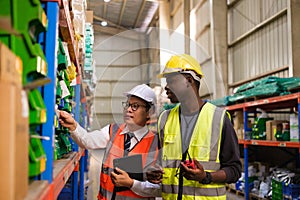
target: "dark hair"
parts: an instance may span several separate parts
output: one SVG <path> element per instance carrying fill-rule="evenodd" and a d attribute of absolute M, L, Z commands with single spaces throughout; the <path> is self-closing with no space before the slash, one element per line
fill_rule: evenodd
<path fill-rule="evenodd" d="M 192 75 L 185 73 L 181 74 L 184 75 L 186 78 L 189 77 L 193 79 L 198 90 L 199 90 L 200 86 L 200 82 L 199 81 L 194 79 Z"/>
<path fill-rule="evenodd" d="M 140 99 L 146 103 L 146 110 L 147 112 L 151 109 L 152 105 L 155 110 L 155 105 L 150 102 L 147 101 L 143 99 L 142 98 L 135 95 L 128 95 L 127 97 L 128 99 L 132 96 Z"/>

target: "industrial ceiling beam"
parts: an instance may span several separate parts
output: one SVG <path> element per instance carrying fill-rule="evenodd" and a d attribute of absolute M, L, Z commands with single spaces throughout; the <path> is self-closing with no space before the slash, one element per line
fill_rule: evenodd
<path fill-rule="evenodd" d="M 139 10 L 139 12 L 134 24 L 134 28 L 136 28 L 140 18 L 145 6 L 146 2 L 146 0 L 143 0 L 143 2 Z"/>
<path fill-rule="evenodd" d="M 120 25 L 122 21 L 123 16 L 125 9 L 127 1 L 128 0 L 124 0 L 122 6 L 121 11 L 119 16 L 118 25 Z"/>

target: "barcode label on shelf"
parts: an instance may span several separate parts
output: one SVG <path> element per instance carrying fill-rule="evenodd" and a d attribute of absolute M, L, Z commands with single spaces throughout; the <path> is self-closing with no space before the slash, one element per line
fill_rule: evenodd
<path fill-rule="evenodd" d="M 277 145 L 281 147 L 286 147 L 286 143 L 281 142 Z"/>

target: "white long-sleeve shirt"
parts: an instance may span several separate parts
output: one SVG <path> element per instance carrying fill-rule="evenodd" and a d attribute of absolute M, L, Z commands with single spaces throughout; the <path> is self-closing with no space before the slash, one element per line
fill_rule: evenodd
<path fill-rule="evenodd" d="M 110 139 L 109 133 L 109 129 L 110 125 L 108 125 L 99 130 L 95 130 L 90 132 L 88 132 L 82 127 L 77 123 L 77 127 L 74 131 L 70 131 L 71 138 L 81 147 L 87 149 L 101 149 L 106 148 L 107 145 Z M 133 186 L 131 188 L 132 191 L 137 194 L 141 196 L 148 197 L 161 196 L 161 186 L 158 184 L 153 184 L 147 181 L 142 181 L 134 180 Z M 130 149 L 134 147 L 148 132 L 149 131 L 147 126 L 145 126 L 138 130 L 133 132 L 135 136 L 131 138 L 131 144 Z M 125 134 L 129 132 L 127 125 L 122 132 L 119 134 Z"/>

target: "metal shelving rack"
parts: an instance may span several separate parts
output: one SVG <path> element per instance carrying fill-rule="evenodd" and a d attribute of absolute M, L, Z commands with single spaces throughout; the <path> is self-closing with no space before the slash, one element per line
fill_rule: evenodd
<path fill-rule="evenodd" d="M 296 108 L 299 113 L 300 107 L 300 92 L 287 95 L 268 98 L 238 104 L 229 106 L 226 107 L 226 110 L 231 111 L 243 110 L 244 134 L 244 138 L 246 138 L 246 133 L 252 130 L 248 126 L 248 114 L 251 112 L 255 112 L 256 108 L 261 108 L 267 112 L 269 111 L 282 109 L 289 108 Z M 277 141 L 255 140 L 246 139 L 244 140 L 239 140 L 239 144 L 243 145 L 244 153 L 244 162 L 245 184 L 245 199 L 248 200 L 249 198 L 249 194 L 248 171 L 248 148 L 250 145 L 255 146 L 268 146 L 272 147 L 293 148 L 298 148 L 298 155 L 296 159 L 298 166 L 300 163 L 300 142 L 281 141 Z M 300 116 L 298 113 L 298 124 L 300 125 Z M 300 134 L 300 126 L 298 128 Z"/>
<path fill-rule="evenodd" d="M 85 152 L 75 144 L 73 146 L 73 152 L 68 154 L 67 158 L 56 160 L 54 160 L 54 138 L 55 130 L 54 132 L 55 98 L 56 84 L 55 86 L 57 63 L 57 47 L 60 9 L 64 9 L 66 4 L 69 1 L 61 0 L 41 0 L 48 19 L 48 30 L 39 37 L 41 45 L 43 46 L 48 65 L 48 77 L 51 81 L 46 85 L 42 87 L 42 92 L 47 111 L 47 122 L 41 126 L 41 135 L 50 139 L 41 141 L 47 157 L 46 165 L 46 169 L 37 179 L 30 183 L 28 193 L 25 199 L 32 200 L 36 199 L 43 200 L 48 200 L 57 199 L 69 178 L 72 178 L 72 185 L 71 189 L 72 195 L 72 199 L 84 199 L 84 174 Z M 77 99 L 75 99 L 76 105 L 74 112 L 75 119 L 78 120 L 80 115 L 80 76 L 77 76 L 77 84 L 75 87 Z M 80 68 L 74 45 L 68 45 L 71 59 L 77 68 L 76 71 L 80 74 Z M 72 35 L 72 26 L 70 23 L 70 15 L 64 17 L 68 22 L 65 31 L 68 31 L 70 36 Z"/>

